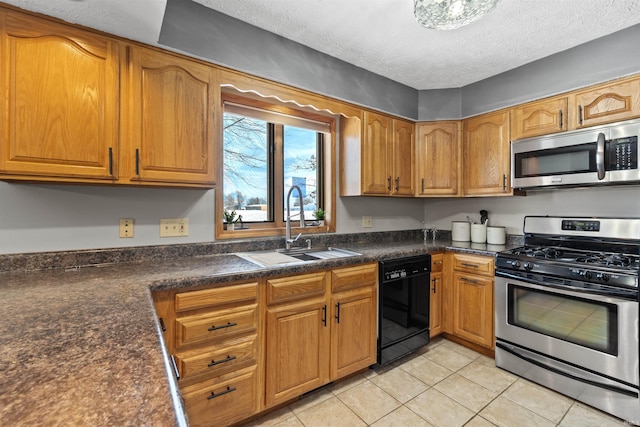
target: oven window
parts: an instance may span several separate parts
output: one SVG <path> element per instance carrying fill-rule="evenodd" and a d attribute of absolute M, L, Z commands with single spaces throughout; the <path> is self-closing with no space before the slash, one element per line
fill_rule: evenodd
<path fill-rule="evenodd" d="M 508 294 L 508 323 L 595 350 L 617 356 L 618 350 L 617 323 L 617 305 L 572 297 L 556 293 L 509 285 Z"/>

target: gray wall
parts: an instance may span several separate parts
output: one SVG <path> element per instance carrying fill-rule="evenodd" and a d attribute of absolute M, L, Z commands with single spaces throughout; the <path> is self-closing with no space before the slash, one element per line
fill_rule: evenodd
<path fill-rule="evenodd" d="M 168 0 L 159 43 L 169 48 L 187 53 L 221 65 L 399 116 L 422 121 L 459 119 L 510 106 L 631 74 L 640 72 L 640 55 L 637 48 L 640 43 L 640 25 L 635 26 L 464 87 L 439 90 L 417 90 L 393 81 L 205 7 L 189 0 Z"/>
<path fill-rule="evenodd" d="M 640 72 L 640 24 L 517 68 L 462 88 L 462 118 L 471 116 L 587 86 L 597 83 Z M 421 116 L 421 120 L 428 119 Z"/>
<path fill-rule="evenodd" d="M 197 56 L 214 63 L 329 96 L 415 120 L 417 116 L 418 92 L 414 89 L 312 49 L 205 7 L 190 0 L 168 0 L 159 40 L 161 45 Z"/>

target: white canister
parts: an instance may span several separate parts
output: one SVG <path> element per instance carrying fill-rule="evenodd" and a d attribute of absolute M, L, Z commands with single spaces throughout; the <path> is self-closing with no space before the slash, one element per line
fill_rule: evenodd
<path fill-rule="evenodd" d="M 468 242 L 470 239 L 470 223 L 466 221 L 452 221 L 452 230 L 451 234 L 452 236 L 452 240 L 455 241 Z"/>
<path fill-rule="evenodd" d="M 506 231 L 505 227 L 493 226 L 489 226 L 487 229 L 487 243 L 495 245 L 504 245 L 506 242 Z"/>
<path fill-rule="evenodd" d="M 486 224 L 471 224 L 471 242 L 476 243 L 485 243 L 487 240 L 487 228 Z"/>

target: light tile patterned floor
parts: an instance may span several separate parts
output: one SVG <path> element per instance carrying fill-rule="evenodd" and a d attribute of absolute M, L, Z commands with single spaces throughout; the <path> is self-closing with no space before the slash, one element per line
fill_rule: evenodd
<path fill-rule="evenodd" d="M 600 427 L 629 425 L 623 421 L 495 367 L 494 360 L 447 340 L 437 338 L 421 352 L 388 367 L 373 369 L 307 395 L 295 402 L 248 424 L 250 426 L 291 426 L 320 427 L 334 426 L 417 427 L 495 427 L 557 426 L 562 427 Z"/>

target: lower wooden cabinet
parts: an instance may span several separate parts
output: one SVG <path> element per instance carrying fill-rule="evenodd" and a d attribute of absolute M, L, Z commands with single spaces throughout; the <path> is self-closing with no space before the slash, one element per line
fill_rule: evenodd
<path fill-rule="evenodd" d="M 267 408 L 292 400 L 304 393 L 368 367 L 376 362 L 378 263 L 358 265 L 243 283 L 233 283 L 194 290 L 173 290 L 154 292 L 153 297 L 157 312 L 165 328 L 163 334 L 167 349 L 174 363 L 179 387 L 190 426 L 226 426 L 239 423 Z"/>
<path fill-rule="evenodd" d="M 180 389 L 190 426 L 224 426 L 234 424 L 255 414 L 262 409 L 261 377 L 262 373 L 260 337 L 262 329 L 260 298 L 260 282 L 256 281 L 191 291 L 169 291 L 157 292 L 153 295 L 157 312 L 165 327 L 164 338 L 169 353 L 173 359 Z"/>
<path fill-rule="evenodd" d="M 431 254 L 430 290 L 430 337 L 435 337 L 443 332 L 443 295 L 444 291 L 443 268 L 444 254 L 440 253 L 441 254 Z"/>
<path fill-rule="evenodd" d="M 266 289 L 268 303 L 266 319 L 266 408 L 282 403 L 334 380 L 358 371 L 376 362 L 377 306 L 376 298 L 377 288 L 377 263 L 373 263 L 321 272 L 267 280 Z"/>
<path fill-rule="evenodd" d="M 446 254 L 446 279 L 448 283 L 444 297 L 444 311 L 443 330 L 451 335 L 490 350 L 494 348 L 494 257 L 457 253 Z"/>

